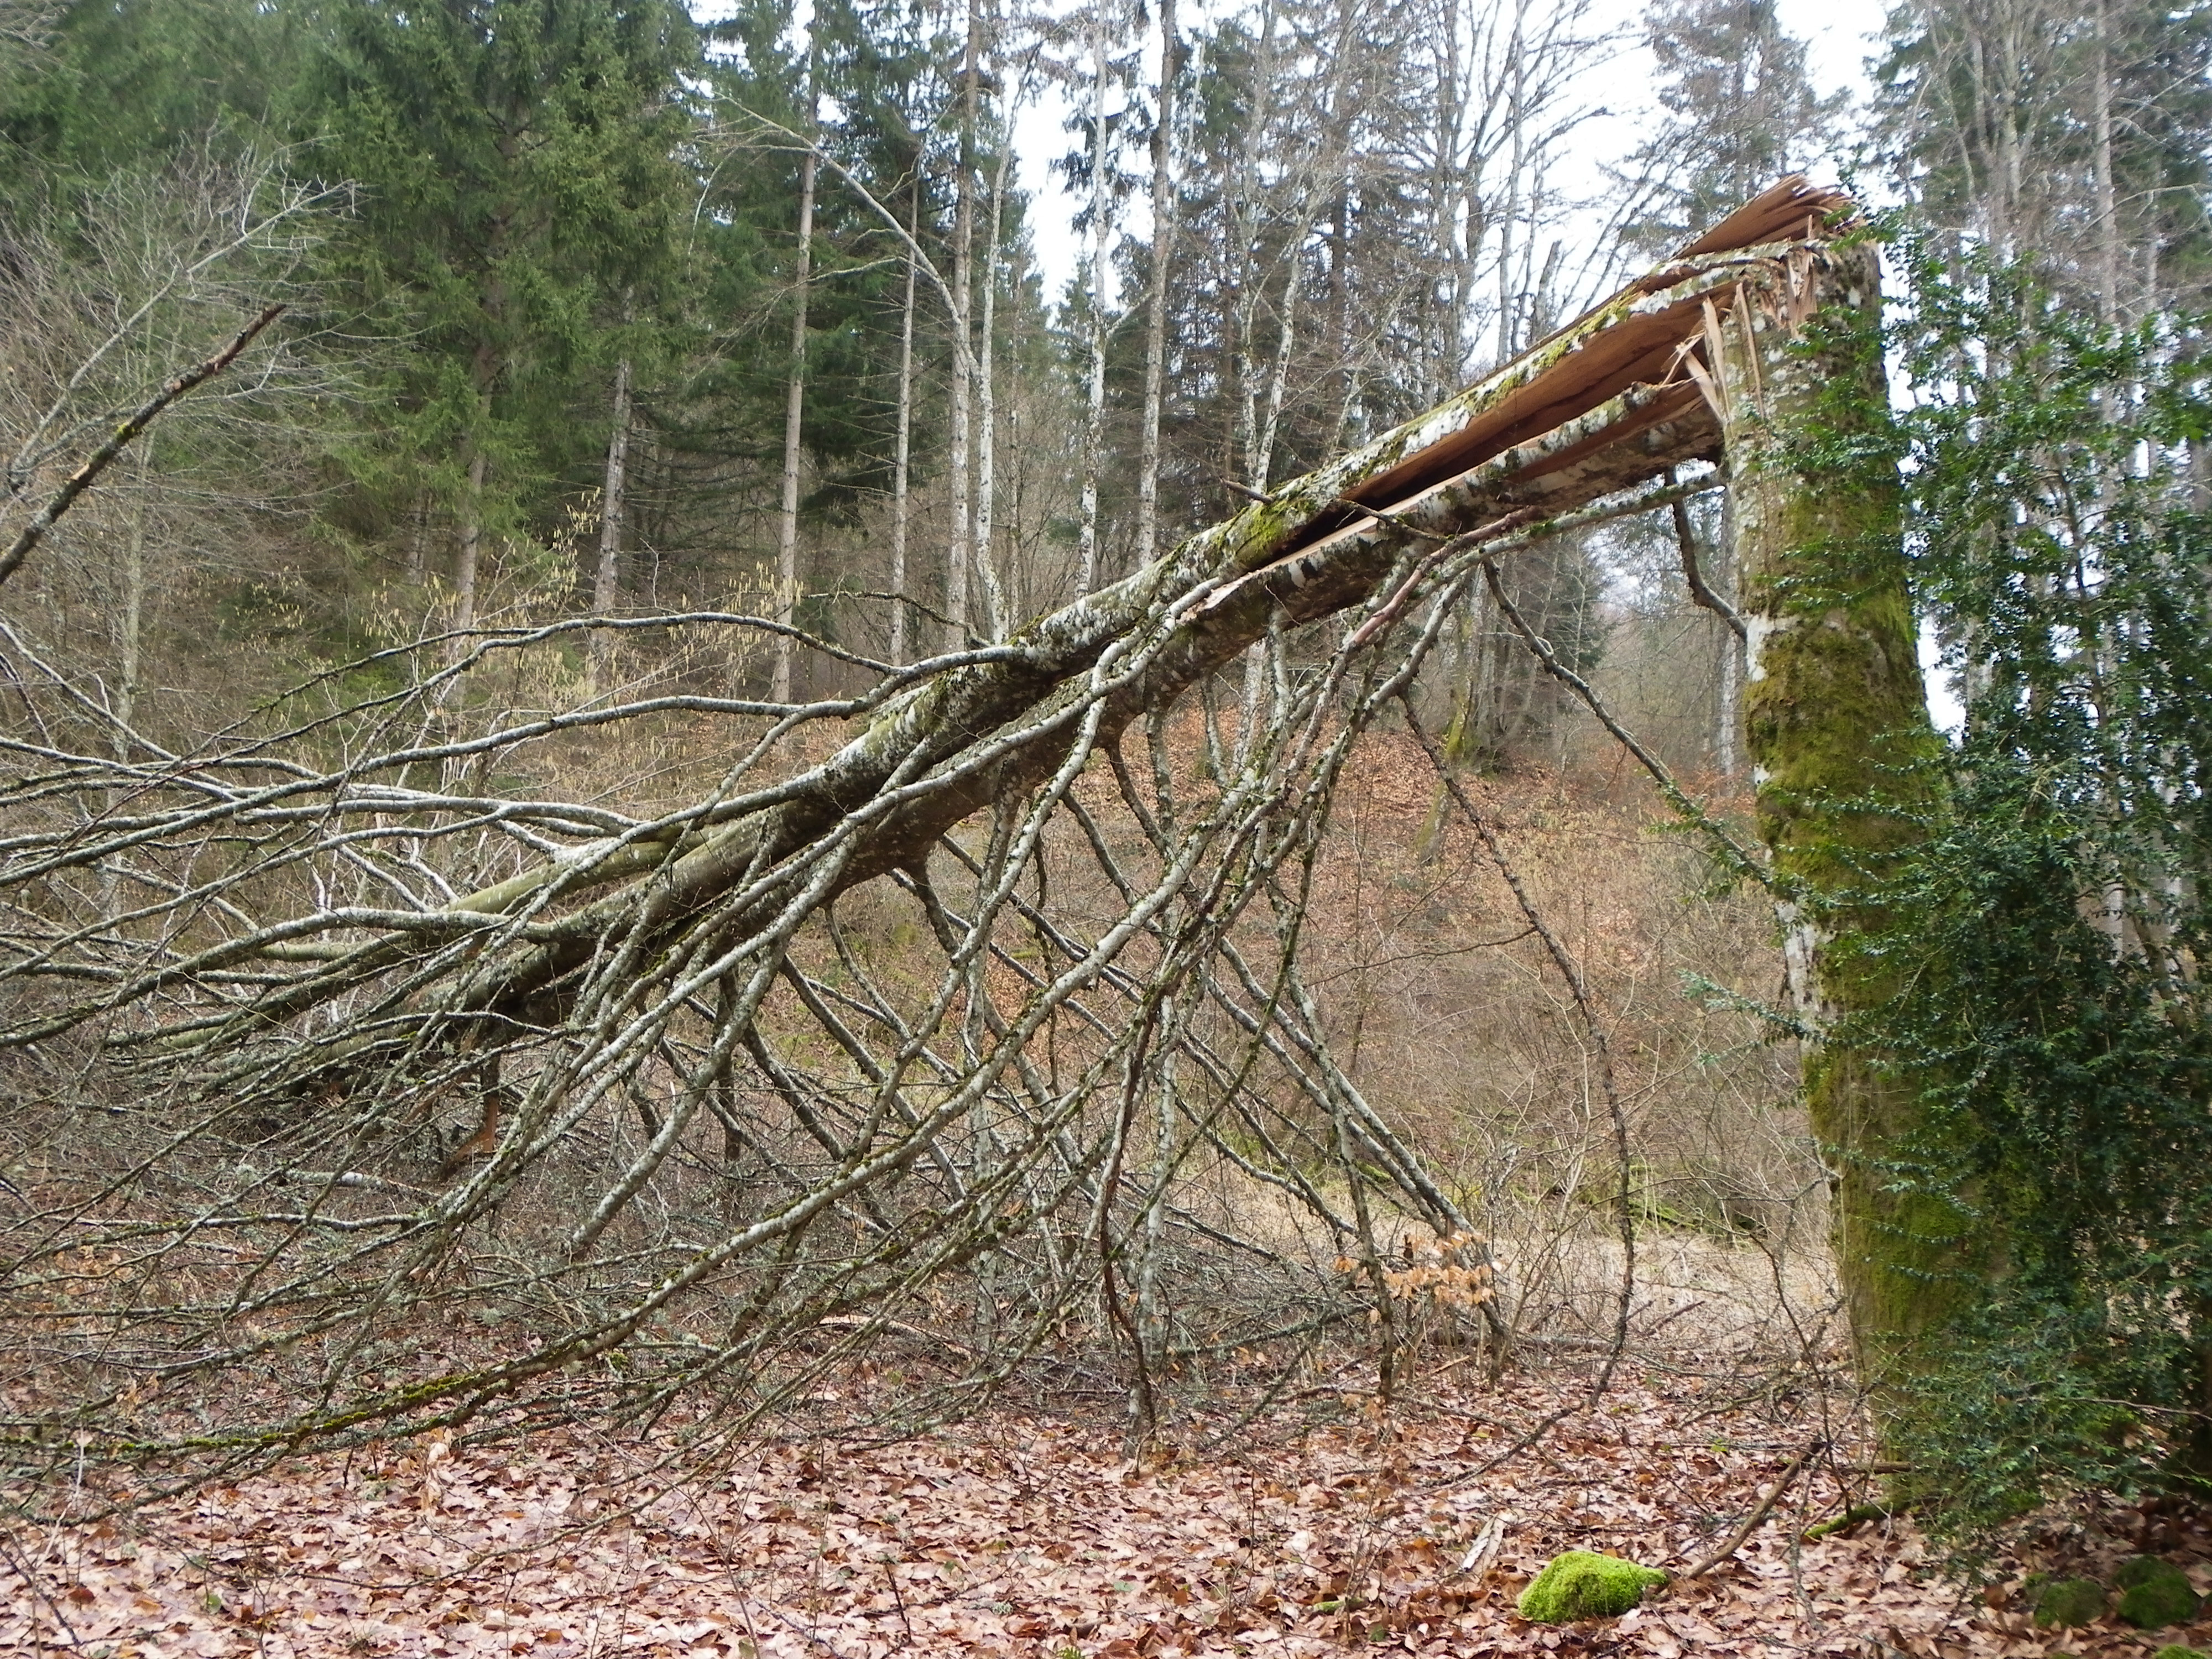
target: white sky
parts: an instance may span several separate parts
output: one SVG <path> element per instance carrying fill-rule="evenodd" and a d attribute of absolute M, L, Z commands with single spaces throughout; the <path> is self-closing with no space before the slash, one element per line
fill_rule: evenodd
<path fill-rule="evenodd" d="M 1033 192 L 1030 222 L 1048 296 L 1058 300 L 1088 252 L 1071 224 L 1080 205 L 1048 165 L 1076 143 L 1062 128 L 1068 107 L 1052 88 L 1045 98 L 1023 110 L 1016 120 L 1017 163 L 1021 185 Z M 1883 0 L 1778 0 L 1777 11 L 1784 30 L 1808 44 L 1808 73 L 1818 93 L 1849 89 L 1856 105 L 1870 89 L 1865 70 L 1887 12 Z M 1591 73 L 1585 97 L 1611 112 L 1579 128 L 1574 154 L 1588 160 L 1589 187 L 1596 187 L 1599 164 L 1620 159 L 1639 142 L 1655 104 L 1650 88 L 1654 69 L 1649 52 L 1632 42 L 1620 56 Z M 1643 0 L 1597 0 L 1595 21 L 1601 26 L 1633 26 L 1643 9 Z M 1149 203 L 1140 191 L 1123 209 L 1123 222 L 1133 234 L 1149 234 Z M 1145 49 L 1147 76 L 1157 64 L 1157 43 L 1148 40 Z M 1188 13 L 1216 7 L 1186 7 Z M 1571 189 L 1583 181 L 1565 179 Z"/>

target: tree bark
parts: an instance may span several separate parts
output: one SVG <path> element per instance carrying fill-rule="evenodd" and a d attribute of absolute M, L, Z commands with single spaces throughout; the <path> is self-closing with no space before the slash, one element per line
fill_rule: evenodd
<path fill-rule="evenodd" d="M 136 461 L 137 498 L 132 503 L 125 543 L 123 574 L 123 601 L 118 623 L 117 684 L 113 703 L 116 722 L 112 749 L 118 761 L 126 763 L 131 758 L 130 730 L 135 722 L 143 677 L 142 652 L 147 586 L 144 558 L 148 512 L 147 486 L 150 471 L 150 450 L 142 446 Z"/>
<path fill-rule="evenodd" d="M 2113 168 L 2113 125 L 2112 102 L 2111 21 L 2109 0 L 2099 0 L 2094 16 L 2097 47 L 2092 59 L 2095 191 L 2097 205 L 2100 293 L 2104 321 L 2110 325 L 2118 321 L 2120 268 L 2122 261 L 2118 202 Z"/>
<path fill-rule="evenodd" d="M 592 598 L 593 613 L 602 617 L 611 614 L 618 602 L 621 545 L 623 532 L 627 465 L 631 425 L 631 362 L 627 354 L 618 361 L 613 391 L 611 426 L 602 490 L 602 519 Z M 590 647 L 591 689 L 596 695 L 606 678 L 613 641 L 607 629 L 594 630 Z"/>
<path fill-rule="evenodd" d="M 455 611 L 453 625 L 456 635 L 464 635 L 476 626 L 479 558 L 483 525 L 483 506 L 487 458 L 479 435 L 472 434 L 468 441 L 469 450 L 455 562 Z M 455 659 L 467 652 L 467 640 L 456 637 L 449 649 Z"/>
<path fill-rule="evenodd" d="M 975 146 L 978 115 L 981 25 L 979 0 L 969 0 L 961 82 L 961 126 L 955 194 L 951 322 L 956 336 L 953 356 L 948 485 L 951 507 L 946 570 L 947 649 L 957 650 L 965 645 L 969 633 L 967 594 L 971 533 L 969 467 L 972 435 L 970 428 L 971 369 L 969 346 L 971 331 Z"/>
<path fill-rule="evenodd" d="M 784 438 L 774 615 L 787 625 L 793 620 L 798 593 L 797 543 L 799 492 L 803 420 L 812 225 L 816 199 L 817 157 L 811 147 L 802 159 L 796 267 L 796 289 Z M 775 639 L 771 700 L 789 702 L 792 693 L 793 641 L 788 634 L 779 634 Z M 815 74 L 813 52 L 809 47 L 807 127 L 811 131 L 815 113 Z"/>
<path fill-rule="evenodd" d="M 1832 1164 L 1836 1255 L 1863 1382 L 1873 1390 L 1885 1431 L 1899 1422 L 1903 1386 L 1973 1295 L 1978 1269 L 1963 1241 L 1969 1218 L 1947 1197 L 1899 1179 L 1900 1166 L 1929 1150 L 1933 1127 L 1914 1078 L 1895 1057 L 1823 1036 L 1879 1007 L 1901 988 L 1883 945 L 1900 923 L 1868 896 L 1869 884 L 1918 840 L 1939 792 L 1929 764 L 1942 746 L 1927 714 L 1903 544 L 1902 494 L 1887 438 L 1887 390 L 1879 334 L 1880 273 L 1870 246 L 1796 255 L 1721 312 L 1719 392 L 1729 450 L 1739 589 L 1750 643 L 1744 717 L 1761 836 L 1771 854 L 1790 992 L 1808 1032 L 1802 1080 L 1814 1130 Z"/>
<path fill-rule="evenodd" d="M 995 562 L 994 529 L 997 479 L 997 413 L 995 374 L 996 292 L 1002 231 L 1004 190 L 1013 146 L 1001 143 L 989 198 L 989 219 L 981 270 L 981 332 L 976 371 L 979 425 L 973 556 L 974 569 L 983 599 L 987 636 L 994 641 L 1005 639 L 1010 624 L 1007 600 Z"/>
<path fill-rule="evenodd" d="M 1238 173 L 1232 191 L 1237 240 L 1231 254 L 1235 276 L 1236 303 L 1231 317 L 1240 454 L 1237 460 L 1248 488 L 1265 494 L 1264 470 L 1257 463 L 1260 394 L 1255 356 L 1259 308 L 1265 280 L 1258 230 L 1265 199 L 1259 168 L 1267 113 L 1273 103 L 1278 7 L 1272 0 L 1264 0 L 1255 64 L 1255 88 L 1244 131 L 1240 136 Z M 1297 280 L 1294 262 L 1290 282 Z"/>
<path fill-rule="evenodd" d="M 1512 36 L 1507 56 L 1510 89 L 1505 116 L 1511 151 L 1504 205 L 1497 218 L 1499 240 L 1497 263 L 1498 289 L 1498 355 L 1501 362 L 1510 356 L 1516 344 L 1518 314 L 1513 271 L 1515 222 L 1520 212 L 1520 198 L 1528 148 L 1523 100 L 1526 76 L 1522 8 L 1516 7 Z"/>
<path fill-rule="evenodd" d="M 918 269 L 910 248 L 906 261 L 896 404 L 889 579 L 890 592 L 890 659 L 895 665 L 905 663 L 908 646 L 907 558 L 910 511 L 909 495 L 914 374 L 914 337 Z M 909 219 L 909 240 L 918 237 L 921 185 L 918 157 Z"/>
<path fill-rule="evenodd" d="M 1176 217 L 1171 170 L 1177 50 L 1175 0 L 1159 0 L 1160 68 L 1152 147 L 1152 247 L 1146 301 L 1146 375 L 1140 429 L 1134 557 L 1139 567 L 1149 563 L 1158 554 L 1158 496 L 1164 374 L 1168 280 L 1175 238 Z"/>
<path fill-rule="evenodd" d="M 404 579 L 410 586 L 419 586 L 424 580 L 426 567 L 426 544 L 430 514 L 430 493 L 426 484 L 417 488 L 410 518 L 410 529 L 404 568 Z"/>
<path fill-rule="evenodd" d="M 1091 94 L 1091 150 L 1090 308 L 1089 362 L 1078 579 L 1078 593 L 1087 593 L 1096 587 L 1098 572 L 1099 476 L 1103 461 L 1106 329 L 1106 279 L 1108 258 L 1108 205 L 1106 0 L 1093 0 L 1091 24 L 1092 70 Z"/>

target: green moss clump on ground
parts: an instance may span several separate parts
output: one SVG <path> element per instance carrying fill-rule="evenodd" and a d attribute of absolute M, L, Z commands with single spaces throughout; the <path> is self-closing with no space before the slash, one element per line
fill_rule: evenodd
<path fill-rule="evenodd" d="M 1516 1605 L 1522 1617 L 1534 1622 L 1562 1623 L 1581 1619 L 1619 1616 L 1638 1606 L 1645 1589 L 1667 1583 L 1667 1573 L 1620 1559 L 1583 1551 L 1568 1551 L 1555 1558 L 1522 1592 Z"/>
<path fill-rule="evenodd" d="M 2106 1612 L 2108 1599 L 2106 1589 L 2095 1580 L 2086 1578 L 2058 1578 L 2046 1581 L 2035 1595 L 2033 1621 L 2038 1628 L 2087 1626 Z"/>
<path fill-rule="evenodd" d="M 2208 1659 L 2200 1650 L 2180 1644 L 2168 1644 L 2157 1650 L 2153 1659 Z"/>
<path fill-rule="evenodd" d="M 2154 1629 L 2185 1622 L 2197 1613 L 2200 1602 L 2186 1575 L 2179 1568 L 2156 1557 L 2136 1556 L 2122 1565 L 2114 1580 L 2123 1591 L 2117 1610 L 2121 1620 L 2139 1628 Z"/>

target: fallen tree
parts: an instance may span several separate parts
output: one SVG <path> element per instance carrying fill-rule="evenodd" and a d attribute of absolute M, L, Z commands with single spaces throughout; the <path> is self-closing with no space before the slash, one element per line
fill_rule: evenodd
<path fill-rule="evenodd" d="M 1185 541 L 1165 558 L 994 643 L 895 667 L 859 696 L 796 707 L 682 693 L 566 709 L 462 736 L 453 711 L 484 667 L 592 629 L 786 629 L 772 620 L 699 614 L 479 632 L 367 664 L 441 663 L 396 690 L 339 696 L 360 665 L 282 705 L 322 710 L 175 753 L 127 730 L 112 747 L 19 729 L 1 876 L 16 1006 L 0 1041 L 49 1093 L 83 1070 L 132 1080 L 101 1129 L 125 1148 L 89 1183 L 47 1172 L 8 1239 L 4 1318 L 43 1334 L 31 1403 L 9 1411 L 19 1445 L 70 1431 L 96 1456 L 222 1465 L 301 1443 L 605 1404 L 650 1415 L 707 1382 L 731 1384 L 736 1426 L 798 1397 L 860 1343 L 905 1339 L 953 1355 L 951 1404 L 1051 1352 L 1066 1322 L 1093 1306 L 1127 1343 L 1136 1431 L 1150 1427 L 1156 1377 L 1181 1359 L 1374 1322 L 1389 1381 L 1416 1223 L 1463 1305 L 1503 1335 L 1477 1212 L 1440 1183 L 1338 1066 L 1297 958 L 1304 890 L 1352 744 L 1407 694 L 1458 599 L 1518 546 L 1703 491 L 1757 398 L 1758 375 L 1840 283 L 1864 298 L 1870 255 L 1832 243 L 1848 204 L 1793 179 L 1759 197 L 1689 249 L 1435 410 Z M 722 720 L 749 740 L 706 797 L 652 817 L 480 787 L 489 764 L 575 732 L 616 742 L 629 724 L 680 712 Z M 839 908 L 882 892 L 922 930 L 932 976 L 887 968 Z M 1289 1207 L 1312 1248 L 1288 1250 L 1196 1176 L 1204 1169 Z M 1188 789 L 1170 762 L 1166 714 L 1205 690 L 1205 786 Z M 10 632 L 16 675 L 99 729 L 106 711 Z M 1613 1099 L 1624 1275 L 1611 1349 L 1624 1341 L 1634 1265 L 1626 1128 Z M 232 1389 L 204 1430 L 181 1430 L 155 1384 Z M 442 1321 L 485 1304 L 507 1308 L 523 1340 L 461 1341 Z M 1566 951 L 1522 897 L 1599 1044 L 1604 1035 Z M 831 720 L 858 729 L 811 765 L 785 759 Z M 1224 720 L 1208 688 L 1245 658 L 1243 710 Z M 913 1319 L 961 1271 L 957 1319 Z M 422 1122 L 457 1107 L 463 1127 L 424 1154 Z M 1087 895 L 1088 926 L 1058 908 L 1070 889 Z M 1123 752 L 1142 722 L 1151 776 Z"/>

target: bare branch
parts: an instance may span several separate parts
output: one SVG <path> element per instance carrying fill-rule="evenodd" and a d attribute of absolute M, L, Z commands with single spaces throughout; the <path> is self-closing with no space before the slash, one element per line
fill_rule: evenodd
<path fill-rule="evenodd" d="M 0 560 L 0 586 L 11 577 L 58 520 L 122 453 L 171 403 L 227 368 L 264 329 L 286 310 L 284 304 L 268 306 L 222 349 L 200 364 L 176 376 L 126 417 L 106 441 L 96 448 L 20 532 Z"/>

